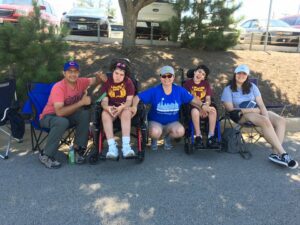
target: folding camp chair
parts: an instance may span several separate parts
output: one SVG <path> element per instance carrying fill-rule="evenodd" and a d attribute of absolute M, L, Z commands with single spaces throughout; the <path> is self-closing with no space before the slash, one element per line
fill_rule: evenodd
<path fill-rule="evenodd" d="M 8 154 L 10 149 L 11 141 L 13 138 L 16 140 L 19 142 L 23 141 L 21 140 L 13 137 L 12 128 L 12 121 L 10 121 L 11 126 L 10 127 L 7 123 L 9 119 L 9 117 L 13 114 L 17 114 L 16 101 L 17 103 L 16 90 L 16 81 L 12 79 L 12 80 L 5 81 L 0 83 L 0 94 L 1 98 L 0 107 L 0 132 L 6 136 L 8 136 L 8 138 L 6 148 L 5 155 L 0 154 L 0 158 L 4 159 L 8 159 Z M 22 137 L 24 133 L 24 130 L 23 130 L 21 135 Z"/>
<path fill-rule="evenodd" d="M 241 132 L 244 143 L 257 143 L 262 137 L 263 139 L 263 135 L 260 128 L 259 128 L 250 122 L 247 122 L 241 125 L 239 123 L 235 128 L 239 129 Z M 283 116 L 286 110 L 289 106 L 290 105 L 266 105 L 266 109 L 268 110 L 277 111 L 280 116 Z M 229 117 L 229 115 L 227 112 L 224 118 L 223 116 L 224 122 L 224 127 L 226 127 L 227 121 L 232 129 L 234 127 Z M 249 80 L 257 86 L 258 86 L 258 78 L 250 78 Z"/>
<path fill-rule="evenodd" d="M 42 151 L 41 146 L 44 142 L 48 136 L 49 129 L 41 127 L 39 121 L 39 117 L 47 103 L 50 93 L 52 88 L 55 83 L 43 83 L 33 82 L 27 84 L 27 91 L 28 99 L 23 109 L 23 114 L 31 114 L 30 124 L 32 149 L 34 151 Z M 67 129 L 67 135 L 61 140 L 60 145 L 64 144 L 69 145 L 71 144 L 73 139 L 74 128 Z"/>

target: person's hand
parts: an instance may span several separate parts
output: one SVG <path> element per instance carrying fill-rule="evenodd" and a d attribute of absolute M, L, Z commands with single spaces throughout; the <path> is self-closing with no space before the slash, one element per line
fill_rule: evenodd
<path fill-rule="evenodd" d="M 137 107 L 136 106 L 132 106 L 131 108 L 130 106 L 130 109 L 132 113 L 132 117 L 134 117 L 136 115 L 137 111 Z"/>
<path fill-rule="evenodd" d="M 203 103 L 202 108 L 201 106 L 201 111 L 204 111 L 208 113 L 212 110 L 213 107 L 211 107 Z"/>
<path fill-rule="evenodd" d="M 115 107 L 115 112 L 114 117 L 116 117 L 121 114 L 121 113 L 124 109 L 125 107 L 124 103 L 121 103 L 121 105 L 117 107 Z"/>
<path fill-rule="evenodd" d="M 80 99 L 82 105 L 85 106 L 92 104 L 91 103 L 91 97 L 86 94 L 88 94 L 87 89 L 82 97 L 81 101 Z"/>
<path fill-rule="evenodd" d="M 103 83 L 107 81 L 107 75 L 101 71 L 97 71 L 95 74 L 97 78 L 98 82 L 102 82 Z"/>
<path fill-rule="evenodd" d="M 108 112 L 112 117 L 115 117 L 116 111 L 116 107 L 114 106 L 108 106 L 103 109 Z"/>

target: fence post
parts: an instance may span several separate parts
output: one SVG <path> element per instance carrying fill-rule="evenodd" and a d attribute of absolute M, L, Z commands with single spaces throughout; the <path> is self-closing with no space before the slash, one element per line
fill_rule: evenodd
<path fill-rule="evenodd" d="M 254 34 L 252 31 L 250 41 L 249 50 L 252 50 L 252 47 Z"/>
<path fill-rule="evenodd" d="M 100 43 L 100 33 L 101 35 L 100 30 L 100 18 L 97 23 L 97 33 L 98 43 Z"/>
<path fill-rule="evenodd" d="M 298 41 L 297 52 L 300 52 L 300 36 L 298 36 Z"/>
<path fill-rule="evenodd" d="M 151 45 L 153 45 L 153 26 L 152 22 L 150 22 L 151 28 L 150 33 L 150 37 Z"/>

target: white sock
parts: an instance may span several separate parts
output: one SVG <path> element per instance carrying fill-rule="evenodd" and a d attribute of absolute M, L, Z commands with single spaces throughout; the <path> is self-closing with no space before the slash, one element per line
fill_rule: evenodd
<path fill-rule="evenodd" d="M 122 145 L 123 147 L 128 146 L 129 146 L 130 142 L 130 137 L 125 136 L 127 137 L 122 137 Z"/>
<path fill-rule="evenodd" d="M 110 139 L 108 139 L 107 142 L 109 146 L 112 146 L 116 144 L 114 139 L 112 138 Z"/>
<path fill-rule="evenodd" d="M 214 134 L 210 134 L 209 132 L 208 137 L 209 138 L 214 136 Z"/>

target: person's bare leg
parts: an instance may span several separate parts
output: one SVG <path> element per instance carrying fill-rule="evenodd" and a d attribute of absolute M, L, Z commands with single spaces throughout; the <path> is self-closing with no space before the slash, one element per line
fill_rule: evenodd
<path fill-rule="evenodd" d="M 122 136 L 126 136 L 128 137 L 130 136 L 131 124 L 131 118 L 132 114 L 130 110 L 126 109 L 124 109 L 121 113 L 119 117 L 120 117 L 122 130 Z"/>
<path fill-rule="evenodd" d="M 286 126 L 286 120 L 282 117 L 275 113 L 270 111 L 268 111 L 269 118 L 275 131 L 278 138 L 281 144 L 282 144 L 285 136 Z"/>
<path fill-rule="evenodd" d="M 149 124 L 149 134 L 150 138 L 159 139 L 161 136 L 163 131 L 163 127 L 160 123 L 152 121 L 150 121 Z"/>
<path fill-rule="evenodd" d="M 215 133 L 215 129 L 217 117 L 217 113 L 216 110 L 212 110 L 214 111 L 209 112 L 208 116 L 209 120 L 209 134 L 213 134 Z"/>
<path fill-rule="evenodd" d="M 114 138 L 113 129 L 113 118 L 107 111 L 103 111 L 102 114 L 102 122 L 105 134 L 107 139 L 111 139 Z"/>
<path fill-rule="evenodd" d="M 286 152 L 285 151 L 282 146 L 280 141 L 276 134 L 274 129 L 272 125 L 270 120 L 266 117 L 256 113 L 246 113 L 248 114 L 244 114 L 240 122 L 241 123 L 248 121 L 252 122 L 253 124 L 261 128 L 263 132 L 264 137 L 269 144 L 274 148 L 272 148 L 275 154 L 276 153 L 281 155 Z"/>
<path fill-rule="evenodd" d="M 195 135 L 197 136 L 201 136 L 200 123 L 200 113 L 198 109 L 194 108 L 192 108 L 191 113 L 191 114 L 193 125 L 195 129 Z"/>

